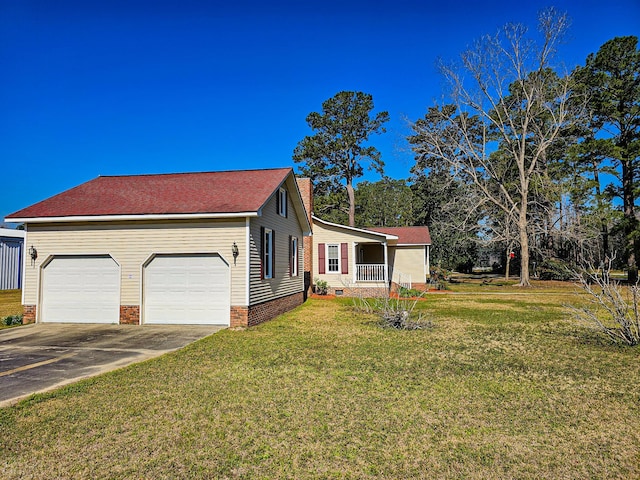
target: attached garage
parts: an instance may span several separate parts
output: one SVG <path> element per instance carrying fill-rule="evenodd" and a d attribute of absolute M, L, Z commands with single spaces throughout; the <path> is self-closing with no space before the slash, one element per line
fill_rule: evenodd
<path fill-rule="evenodd" d="M 26 244 L 33 254 L 23 264 L 23 322 L 95 322 L 133 325 L 150 324 L 214 325 L 248 327 L 270 319 L 302 303 L 305 297 L 304 255 L 302 238 L 311 233 L 309 219 L 300 190 L 305 190 L 305 199 L 311 200 L 311 181 L 307 179 L 299 187 L 292 168 L 269 169 L 141 175 L 101 176 L 14 213 L 6 220 L 25 225 Z"/>
<path fill-rule="evenodd" d="M 209 324 L 230 325 L 230 273 L 229 266 L 218 254 L 190 254 L 188 255 L 155 255 L 144 265 L 143 286 L 143 302 L 144 306 L 143 323 L 148 324 Z"/>
<path fill-rule="evenodd" d="M 40 322 L 65 323 L 119 323 L 120 289 L 120 268 L 113 258 L 107 255 L 72 255 L 68 256 L 53 256 L 42 268 L 41 306 Z"/>

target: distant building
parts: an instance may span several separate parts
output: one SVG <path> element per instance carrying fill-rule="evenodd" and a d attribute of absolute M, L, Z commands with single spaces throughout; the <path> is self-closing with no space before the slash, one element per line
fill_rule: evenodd
<path fill-rule="evenodd" d="M 20 289 L 22 285 L 22 275 L 24 252 L 24 247 L 25 231 L 4 228 L 0 228 L 0 290 Z"/>

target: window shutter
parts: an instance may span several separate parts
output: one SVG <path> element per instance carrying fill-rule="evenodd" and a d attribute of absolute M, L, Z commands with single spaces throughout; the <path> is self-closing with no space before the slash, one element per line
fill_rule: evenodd
<path fill-rule="evenodd" d="M 265 229 L 264 227 L 260 227 L 260 278 L 264 280 L 264 270 L 265 250 Z"/>
<path fill-rule="evenodd" d="M 292 237 L 293 236 L 289 235 L 289 276 L 291 277 L 293 273 L 293 250 Z"/>
<path fill-rule="evenodd" d="M 325 259 L 326 251 L 325 245 L 324 243 L 320 243 L 319 245 L 318 243 L 318 273 L 321 274 L 325 274 L 326 262 L 326 257 Z"/>
<path fill-rule="evenodd" d="M 341 273 L 344 274 L 348 274 L 348 244 L 346 243 L 341 243 Z"/>
<path fill-rule="evenodd" d="M 279 188 L 276 192 L 276 212 L 279 216 L 280 212 L 280 190 Z"/>
<path fill-rule="evenodd" d="M 271 278 L 276 278 L 276 234 L 275 230 L 271 230 Z"/>
<path fill-rule="evenodd" d="M 276 246 L 275 235 L 275 231 L 271 230 L 272 251 L 271 252 L 271 274 L 272 272 L 271 278 L 275 278 L 276 273 L 275 271 L 276 263 L 275 254 Z"/>
<path fill-rule="evenodd" d="M 284 202 L 285 200 L 284 209 L 284 214 L 285 218 L 288 218 L 288 193 L 285 189 L 284 194 Z"/>

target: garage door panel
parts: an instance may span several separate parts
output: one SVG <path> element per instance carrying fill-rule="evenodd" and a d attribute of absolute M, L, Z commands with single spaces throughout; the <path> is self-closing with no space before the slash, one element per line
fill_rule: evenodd
<path fill-rule="evenodd" d="M 144 322 L 154 324 L 216 324 L 229 325 L 230 310 L 229 267 L 219 255 L 160 255 L 153 258 L 145 268 L 144 277 Z"/>
<path fill-rule="evenodd" d="M 119 323 L 120 268 L 110 256 L 62 256 L 53 258 L 44 268 L 42 274 L 42 305 L 41 322 L 76 323 Z"/>

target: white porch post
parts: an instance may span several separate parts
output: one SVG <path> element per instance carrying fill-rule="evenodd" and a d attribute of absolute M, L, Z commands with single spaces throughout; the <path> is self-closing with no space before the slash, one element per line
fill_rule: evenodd
<path fill-rule="evenodd" d="M 388 256 L 387 241 L 383 242 L 384 250 L 384 266 L 385 264 L 384 273 L 384 277 L 385 283 L 388 283 L 388 273 L 389 269 L 388 260 Z"/>
<path fill-rule="evenodd" d="M 357 283 L 357 252 L 358 242 L 352 242 L 352 261 L 353 283 Z"/>

